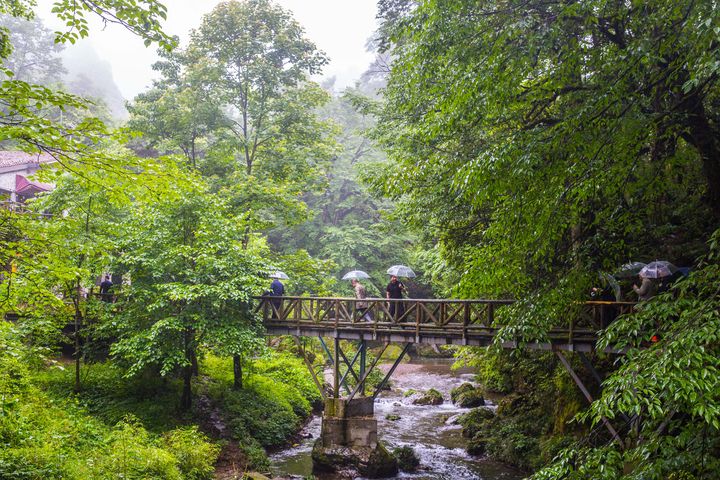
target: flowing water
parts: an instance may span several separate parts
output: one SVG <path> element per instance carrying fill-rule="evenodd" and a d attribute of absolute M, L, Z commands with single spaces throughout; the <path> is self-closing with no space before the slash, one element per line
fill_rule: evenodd
<path fill-rule="evenodd" d="M 468 411 L 453 405 L 450 401 L 450 390 L 465 382 L 472 382 L 473 376 L 470 372 L 451 371 L 449 359 L 415 361 L 398 366 L 392 377 L 392 390 L 381 393 L 375 403 L 375 415 L 378 420 L 378 436 L 391 449 L 402 446 L 411 446 L 421 460 L 421 469 L 415 473 L 400 473 L 397 478 L 424 480 L 453 480 L 470 479 L 493 480 L 516 480 L 525 477 L 522 473 L 488 459 L 473 457 L 464 452 L 467 441 L 461 434 L 461 427 L 452 424 L 453 417 Z M 320 433 L 321 420 L 319 416 L 312 419 L 303 432 L 305 439 L 300 444 L 271 456 L 273 474 L 286 478 L 302 478 L 312 475 L 311 448 Z M 443 394 L 445 401 L 442 405 L 432 406 L 412 405 L 410 400 L 402 394 L 409 389 L 424 390 L 435 388 Z M 387 420 L 386 415 L 398 415 L 400 420 Z M 322 479 L 331 479 L 334 477 L 324 475 Z"/>

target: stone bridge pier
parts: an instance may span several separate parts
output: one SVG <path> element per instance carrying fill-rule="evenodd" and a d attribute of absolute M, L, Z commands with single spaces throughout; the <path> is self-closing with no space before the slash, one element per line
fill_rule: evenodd
<path fill-rule="evenodd" d="M 363 476 L 370 478 L 394 476 L 398 470 L 397 461 L 378 440 L 377 421 L 374 415 L 374 397 L 360 397 L 355 399 L 333 398 L 326 398 L 322 421 L 321 435 L 316 441 L 312 453 L 314 471 L 323 472 L 333 472 L 349 469 L 356 470 Z"/>

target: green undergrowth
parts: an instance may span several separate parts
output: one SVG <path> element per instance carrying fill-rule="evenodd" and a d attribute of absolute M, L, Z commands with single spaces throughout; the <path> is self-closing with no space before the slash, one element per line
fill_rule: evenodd
<path fill-rule="evenodd" d="M 214 462 L 220 449 L 192 425 L 179 426 L 177 421 L 160 433 L 149 431 L 138 417 L 128 413 L 117 419 L 114 414 L 98 415 L 87 407 L 82 395 L 70 395 L 59 385 L 68 379 L 67 373 L 57 368 L 36 372 L 27 366 L 34 363 L 26 347 L 20 344 L 9 324 L 0 321 L 0 479 L 37 480 L 71 479 L 76 480 L 143 479 L 198 480 L 212 478 Z M 116 412 L 119 417 L 119 408 L 112 408 Z"/>
<path fill-rule="evenodd" d="M 264 449 L 282 446 L 298 431 L 310 414 L 314 403 L 320 402 L 321 396 L 301 360 L 287 353 L 272 353 L 267 356 L 253 360 L 247 368 L 248 372 L 244 377 L 242 389 L 231 389 L 233 378 L 232 359 L 208 355 L 201 363 L 201 370 L 207 374 L 205 381 L 198 384 L 198 393 L 209 397 L 222 413 L 233 438 L 247 455 L 250 469 L 267 470 L 268 462 Z"/>
<path fill-rule="evenodd" d="M 506 394 L 498 402 L 496 415 L 482 408 L 473 411 L 461 420 L 465 435 L 470 438 L 470 450 L 476 454 L 486 454 L 495 459 L 529 471 L 535 470 L 547 464 L 561 449 L 586 433 L 587 427 L 571 421 L 573 417 L 587 406 L 580 392 L 562 366 L 552 354 L 532 352 L 497 352 L 484 349 L 475 349 L 463 352 L 462 360 L 477 368 L 477 379 L 486 392 Z M 575 369 L 583 378 L 584 382 L 592 388 L 593 382 L 581 366 L 577 365 Z"/>

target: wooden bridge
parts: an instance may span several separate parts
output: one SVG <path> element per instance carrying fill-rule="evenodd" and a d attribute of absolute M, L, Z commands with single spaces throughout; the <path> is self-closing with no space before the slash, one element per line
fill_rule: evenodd
<path fill-rule="evenodd" d="M 377 298 L 358 300 L 352 298 L 286 297 L 258 296 L 257 312 L 262 312 L 264 324 L 269 334 L 336 338 L 348 340 L 369 340 L 405 343 L 446 344 L 480 346 L 488 346 L 493 342 L 509 306 L 513 304 L 513 300 L 479 300 L 415 299 L 390 300 Z M 529 348 L 588 352 L 594 350 L 599 331 L 603 329 L 617 316 L 632 311 L 635 302 L 609 302 L 593 301 L 579 305 L 568 311 L 568 317 L 564 324 L 555 326 L 548 332 L 547 341 L 527 344 Z M 503 343 L 504 348 L 517 348 L 518 342 L 511 341 Z"/>
<path fill-rule="evenodd" d="M 267 335 L 292 335 L 326 404 L 320 441 L 324 448 L 376 445 L 377 423 L 373 416 L 373 403 L 413 343 L 485 346 L 492 344 L 512 304 L 513 300 L 379 299 L 257 296 L 256 312 L 262 313 Z M 592 301 L 569 306 L 564 322 L 550 329 L 544 342 L 526 343 L 527 347 L 553 351 L 588 401 L 594 401 L 589 390 L 562 351 L 576 352 L 597 382 L 601 384 L 601 377 L 584 353 L 595 350 L 599 332 L 619 315 L 631 312 L 636 303 Z M 305 355 L 300 337 L 318 337 L 333 369 L 333 384 L 328 391 L 315 368 Z M 369 395 L 365 394 L 367 380 L 391 342 L 405 345 L 382 380 Z M 384 342 L 384 346 L 370 366 L 366 365 L 368 341 Z M 358 341 L 358 348 L 351 360 L 341 346 L 340 340 Z M 603 417 L 603 422 L 615 441 L 622 443 L 620 436 L 609 420 Z M 517 340 L 502 343 L 503 348 L 518 348 Z M 323 338 L 333 339 L 332 353 Z M 625 352 L 608 350 L 619 355 Z"/>

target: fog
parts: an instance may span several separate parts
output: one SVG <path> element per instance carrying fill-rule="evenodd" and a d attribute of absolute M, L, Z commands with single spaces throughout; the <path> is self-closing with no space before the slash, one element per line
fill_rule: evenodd
<path fill-rule="evenodd" d="M 105 92 L 105 101 L 115 115 L 119 114 L 118 106 L 122 104 L 122 97 L 129 99 L 148 88 L 156 74 L 151 67 L 157 58 L 155 45 L 146 49 L 141 40 L 117 25 L 103 25 L 99 20 L 92 20 L 90 37 L 79 41 L 74 45 L 67 45 L 62 55 L 65 66 L 71 77 L 86 77 L 94 85 Z M 374 0 L 276 0 L 278 4 L 291 11 L 299 22 L 305 27 L 307 36 L 332 59 L 318 80 L 335 77 L 334 88 L 340 89 L 353 84 L 372 61 L 373 55 L 365 50 L 365 44 L 376 28 L 376 4 Z M 179 36 L 183 45 L 187 43 L 191 29 L 198 27 L 203 14 L 207 13 L 220 2 L 216 0 L 167 0 L 168 16 L 165 29 L 169 34 Z M 51 13 L 52 0 L 38 0 L 37 13 L 45 25 L 54 30 L 63 27 Z"/>

